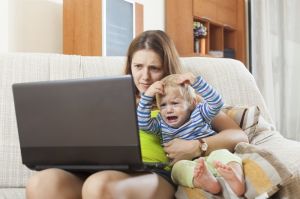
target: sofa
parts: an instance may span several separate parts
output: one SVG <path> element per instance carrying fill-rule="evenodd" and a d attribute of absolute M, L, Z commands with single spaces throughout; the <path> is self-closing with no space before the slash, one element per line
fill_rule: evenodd
<path fill-rule="evenodd" d="M 5 54 L 0 54 L 0 157 L 0 199 L 25 199 L 25 187 L 27 179 L 35 173 L 22 164 L 14 107 L 12 92 L 12 84 L 19 82 L 39 81 L 50 80 L 94 77 L 114 75 L 122 75 L 125 57 L 94 57 L 71 55 L 36 53 L 9 53 Z M 276 184 L 276 192 L 272 186 L 273 193 L 269 192 L 272 198 L 300 198 L 300 143 L 284 138 L 275 128 L 267 108 L 253 77 L 242 63 L 236 60 L 221 58 L 193 57 L 181 58 L 185 71 L 189 71 L 195 74 L 200 74 L 221 93 L 226 104 L 230 106 L 238 106 L 245 107 L 256 106 L 259 110 L 259 116 L 251 135 L 250 143 L 257 149 L 266 151 L 275 157 L 276 162 L 280 162 L 280 168 L 291 174 L 288 178 L 286 177 L 283 183 Z M 193 190 L 188 190 L 180 186 L 176 193 L 176 198 L 202 198 Z M 265 198 L 269 197 L 265 193 Z M 263 198 L 263 194 L 259 197 Z"/>

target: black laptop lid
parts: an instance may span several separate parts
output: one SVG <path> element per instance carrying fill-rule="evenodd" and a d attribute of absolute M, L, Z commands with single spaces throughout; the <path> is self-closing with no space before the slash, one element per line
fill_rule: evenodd
<path fill-rule="evenodd" d="M 141 158 L 136 113 L 135 99 L 133 82 L 131 76 L 125 76 L 98 78 L 52 81 L 14 84 L 13 90 L 20 143 L 23 163 L 29 167 L 35 169 L 41 166 L 54 165 L 70 166 L 83 165 L 97 165 L 105 167 L 112 165 L 137 165 L 142 163 Z"/>

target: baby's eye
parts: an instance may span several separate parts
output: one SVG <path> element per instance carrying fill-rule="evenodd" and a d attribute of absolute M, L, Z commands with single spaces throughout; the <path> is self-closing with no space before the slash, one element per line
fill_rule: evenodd
<path fill-rule="evenodd" d="M 165 108 L 166 106 L 166 104 L 164 103 L 162 104 L 160 104 L 161 109 L 162 108 Z"/>

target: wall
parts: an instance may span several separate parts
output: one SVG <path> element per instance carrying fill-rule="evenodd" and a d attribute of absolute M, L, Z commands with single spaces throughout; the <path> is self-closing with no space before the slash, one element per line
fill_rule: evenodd
<path fill-rule="evenodd" d="M 0 52 L 39 52 L 58 53 L 62 53 L 62 37 L 63 25 L 62 21 L 63 13 L 63 0 L 0 0 L 0 28 L 1 26 L 0 35 Z M 159 29 L 164 30 L 164 1 L 160 0 L 137 0 L 135 1 L 144 4 L 144 30 L 153 29 Z"/>
<path fill-rule="evenodd" d="M 144 30 L 148 30 L 155 29 L 164 30 L 165 28 L 165 13 L 164 0 L 139 0 L 141 1 L 136 1 L 142 3 L 144 6 Z"/>
<path fill-rule="evenodd" d="M 0 1 L 0 28 L 1 26 L 0 33 L 0 53 L 3 52 L 7 52 L 8 50 L 8 2 L 5 0 L 4 1 Z"/>
<path fill-rule="evenodd" d="M 63 0 L 7 0 L 8 4 L 8 38 L 7 51 L 12 52 L 62 52 L 62 4 Z"/>

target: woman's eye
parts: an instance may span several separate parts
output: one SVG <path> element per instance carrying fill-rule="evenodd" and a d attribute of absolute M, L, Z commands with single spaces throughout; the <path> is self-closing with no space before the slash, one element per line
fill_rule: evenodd
<path fill-rule="evenodd" d="M 154 66 L 150 68 L 152 69 L 151 70 L 155 72 L 157 72 L 161 70 L 160 68 Z"/>
<path fill-rule="evenodd" d="M 142 68 L 142 65 L 136 64 L 138 65 L 134 65 L 135 68 L 140 69 Z"/>

